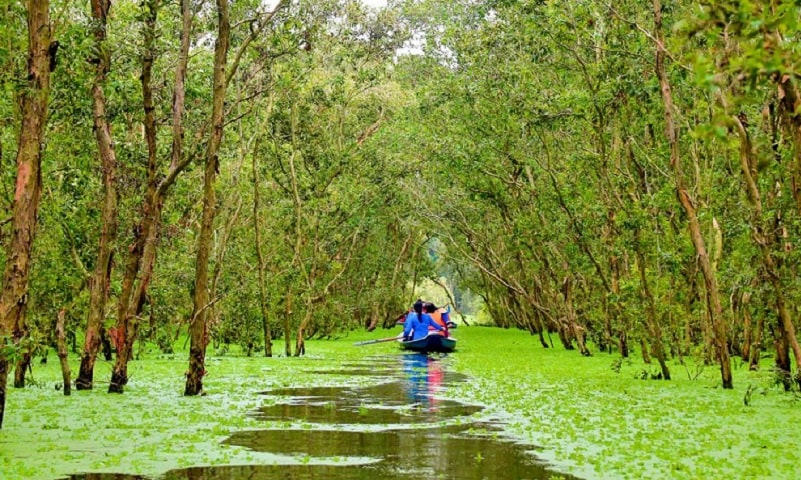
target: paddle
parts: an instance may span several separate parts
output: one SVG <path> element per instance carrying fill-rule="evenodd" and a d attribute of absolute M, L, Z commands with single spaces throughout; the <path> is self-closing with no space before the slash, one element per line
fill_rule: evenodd
<path fill-rule="evenodd" d="M 403 337 L 399 336 L 395 336 L 397 337 L 392 337 L 381 339 L 371 340 L 356 342 L 355 341 L 354 346 L 359 346 L 378 343 L 393 341 L 397 340 Z"/>

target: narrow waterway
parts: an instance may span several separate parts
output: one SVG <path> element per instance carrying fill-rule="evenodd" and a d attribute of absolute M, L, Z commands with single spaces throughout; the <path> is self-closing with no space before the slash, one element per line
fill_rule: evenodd
<path fill-rule="evenodd" d="M 279 389 L 264 392 L 265 406 L 250 414 L 263 421 L 271 428 L 238 432 L 226 439 L 223 443 L 270 454 L 275 460 L 268 465 L 197 467 L 170 471 L 157 478 L 163 480 L 242 480 L 249 479 L 315 480 L 328 479 L 378 480 L 412 479 L 509 480 L 562 478 L 570 479 L 575 477 L 554 473 L 538 461 L 532 449 L 504 436 L 502 423 L 482 417 L 483 406 L 460 403 L 446 398 L 449 385 L 467 380 L 464 376 L 448 371 L 448 357 L 434 357 L 418 354 L 404 354 L 345 366 L 335 371 L 315 372 L 331 375 L 333 385 L 337 384 L 335 379 L 363 375 L 379 378 L 380 383 L 369 386 L 328 386 Z M 138 476 L 87 473 L 69 477 L 75 480 L 117 480 L 144 479 Z"/>

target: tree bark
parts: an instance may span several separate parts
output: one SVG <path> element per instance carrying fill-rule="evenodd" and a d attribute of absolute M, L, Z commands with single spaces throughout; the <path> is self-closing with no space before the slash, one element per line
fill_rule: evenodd
<path fill-rule="evenodd" d="M 740 308 L 743 318 L 743 342 L 741 356 L 743 362 L 748 362 L 751 357 L 750 355 L 752 346 L 753 336 L 753 331 L 752 318 L 749 307 L 751 295 L 751 292 L 743 292 L 741 296 Z"/>
<path fill-rule="evenodd" d="M 130 248 L 118 304 L 117 331 L 117 355 L 109 386 L 108 393 L 123 393 L 123 388 L 127 383 L 127 364 L 130 359 L 137 329 L 136 320 L 142 300 L 133 298 L 136 290 L 136 278 L 141 265 L 147 239 L 151 234 L 151 229 L 158 228 L 153 219 L 153 200 L 155 196 L 156 154 L 156 129 L 152 89 L 151 85 L 158 11 L 157 1 L 150 0 L 144 3 L 146 11 L 144 19 L 144 50 L 141 79 L 143 96 L 145 138 L 148 149 L 148 175 L 142 219 L 134 229 L 134 243 Z M 140 283 L 147 283 L 144 278 Z M 130 314 L 133 309 L 134 315 Z"/>
<path fill-rule="evenodd" d="M 7 253 L 0 299 L 0 343 L 17 345 L 26 333 L 25 316 L 28 300 L 28 292 L 32 245 L 35 235 L 41 191 L 41 158 L 50 89 L 50 74 L 56 63 L 57 42 L 51 42 L 51 29 L 49 13 L 49 0 L 27 0 L 28 53 L 27 78 L 25 87 L 21 89 L 21 122 L 16 163 L 16 185 L 11 223 L 11 236 L 7 244 Z M 0 353 L 0 429 L 4 418 L 6 387 L 10 360 Z"/>
<path fill-rule="evenodd" d="M 26 374 L 30 369 L 33 351 L 31 350 L 32 346 L 29 346 L 24 349 L 21 356 L 17 362 L 15 368 L 14 382 L 13 383 L 14 388 L 25 388 L 25 382 Z"/>
<path fill-rule="evenodd" d="M 650 342 L 653 354 L 660 366 L 663 380 L 671 380 L 670 372 L 666 361 L 666 357 L 663 344 L 663 335 L 657 316 L 655 300 L 650 289 L 646 272 L 645 257 L 641 243 L 639 227 L 636 229 L 634 242 L 635 244 L 635 253 L 637 257 L 638 270 L 643 294 L 645 298 L 646 306 L 645 325 L 650 337 Z"/>
<path fill-rule="evenodd" d="M 801 366 L 801 350 L 784 293 L 784 287 L 778 265 L 773 253 L 774 243 L 773 236 L 764 232 L 769 231 L 769 226 L 765 225 L 763 218 L 763 209 L 760 192 L 756 177 L 757 173 L 757 163 L 753 153 L 753 147 L 746 128 L 737 116 L 732 116 L 731 118 L 740 139 L 740 162 L 747 195 L 752 205 L 751 231 L 754 242 L 759 249 L 762 257 L 762 264 L 766 275 L 774 291 L 775 301 L 779 322 L 778 327 L 784 331 L 784 337 L 792 351 L 797 366 Z M 796 380 L 801 387 L 801 375 L 797 375 Z"/>
<path fill-rule="evenodd" d="M 254 152 L 252 156 L 252 171 L 254 188 L 253 211 L 253 223 L 255 239 L 255 248 L 257 256 L 259 303 L 262 323 L 262 327 L 264 342 L 264 351 L 265 357 L 272 357 L 272 332 L 270 326 L 265 281 L 265 277 L 266 263 L 262 248 L 261 229 L 261 224 L 259 217 L 261 208 L 260 183 L 257 160 L 257 156 Z M 253 150 L 258 152 L 258 147 Z M 271 110 L 272 109 L 268 109 L 268 115 Z"/>
<path fill-rule="evenodd" d="M 690 235 L 701 267 L 706 289 L 707 309 L 714 334 L 714 343 L 720 368 L 723 389 L 733 389 L 733 383 L 726 331 L 716 276 L 712 268 L 709 256 L 707 252 L 696 210 L 684 181 L 681 165 L 678 134 L 673 115 L 674 108 L 670 84 L 666 74 L 664 38 L 662 23 L 662 8 L 660 0 L 653 0 L 653 6 L 655 27 L 656 51 L 655 69 L 659 82 L 664 108 L 665 127 L 670 149 L 670 161 L 673 171 L 678 199 L 688 217 Z"/>
<path fill-rule="evenodd" d="M 749 370 L 754 371 L 758 370 L 761 354 L 761 350 L 763 342 L 764 317 L 760 315 L 757 320 L 756 327 L 754 333 L 751 350 L 750 349 Z"/>
<path fill-rule="evenodd" d="M 789 353 L 789 344 L 786 333 L 782 328 L 774 329 L 775 362 L 777 381 L 783 385 L 785 391 L 792 391 L 791 363 Z"/>
<path fill-rule="evenodd" d="M 208 281 L 208 272 L 212 243 L 213 224 L 215 215 L 216 199 L 214 190 L 219 163 L 218 153 L 224 131 L 224 104 L 226 89 L 226 77 L 225 73 L 230 37 L 229 5 L 227 0 L 217 0 L 218 30 L 215 46 L 212 102 L 211 131 L 205 156 L 204 191 L 203 212 L 196 261 L 194 304 L 189 327 L 190 343 L 189 365 L 184 393 L 187 396 L 202 394 L 202 379 L 205 374 L 205 356 L 208 339 L 207 328 L 208 307 L 210 303 L 210 295 Z"/>
<path fill-rule="evenodd" d="M 92 87 L 93 111 L 93 125 L 101 161 L 103 180 L 104 196 L 102 212 L 102 227 L 96 265 L 89 284 L 90 300 L 84 346 L 79 373 L 76 382 L 76 390 L 92 389 L 94 366 L 101 342 L 100 330 L 104 327 L 105 308 L 108 299 L 112 268 L 112 258 L 117 235 L 117 223 L 116 155 L 111 134 L 111 129 L 107 116 L 104 89 L 107 75 L 110 70 L 110 55 L 105 45 L 106 41 L 107 18 L 111 4 L 110 0 L 91 0 L 91 6 L 95 41 L 93 50 L 96 54 L 90 62 L 96 65 L 95 76 Z"/>
<path fill-rule="evenodd" d="M 140 221 L 134 228 L 134 241 L 128 252 L 117 312 L 117 330 L 121 333 L 123 341 L 115 363 L 109 388 L 109 393 L 122 393 L 127 380 L 127 364 L 131 355 L 138 328 L 138 318 L 141 313 L 155 264 L 158 233 L 163 206 L 171 187 L 179 175 L 189 164 L 192 157 L 183 154 L 183 115 L 185 108 L 185 83 L 193 15 L 190 0 L 181 0 L 180 5 L 182 17 L 181 43 L 178 62 L 176 66 L 172 111 L 172 146 L 170 167 L 164 179 L 158 180 L 157 150 L 155 108 L 153 100 L 152 75 L 156 23 L 159 3 L 151 0 L 147 4 L 147 12 L 145 34 L 145 50 L 141 79 L 142 83 L 145 135 L 148 148 L 147 189 L 142 203 Z"/>
<path fill-rule="evenodd" d="M 292 308 L 293 294 L 291 285 L 287 290 L 287 293 L 285 297 L 285 306 L 283 318 L 285 356 L 289 358 L 292 354 L 291 345 L 291 319 L 293 312 Z"/>
<path fill-rule="evenodd" d="M 640 338 L 641 349 L 641 353 L 643 360 L 643 362 L 647 364 L 651 364 L 651 358 L 649 352 L 648 343 L 647 343 L 645 338 Z"/>
<path fill-rule="evenodd" d="M 566 317 L 567 326 L 572 337 L 575 338 L 580 352 L 584 356 L 591 356 L 591 353 L 586 345 L 584 331 L 585 333 L 585 328 L 578 323 L 578 321 L 573 304 L 572 295 L 572 283 L 571 279 L 568 275 L 563 281 L 562 292 L 565 305 Z"/>
<path fill-rule="evenodd" d="M 66 309 L 61 309 L 58 314 L 56 326 L 57 356 L 58 355 L 62 372 L 63 384 L 63 392 L 65 396 L 70 396 L 71 392 L 71 373 L 68 361 L 68 353 L 65 334 L 65 327 Z"/>

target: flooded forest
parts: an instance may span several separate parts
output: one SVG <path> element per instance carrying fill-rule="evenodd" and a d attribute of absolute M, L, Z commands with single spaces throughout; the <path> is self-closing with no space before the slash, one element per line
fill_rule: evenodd
<path fill-rule="evenodd" d="M 801 5 L 791 0 L 618 1 L 568 0 L 29 0 L 0 2 L 0 265 L 0 479 L 346 479 L 799 478 L 801 471 L 793 426 L 801 420 L 801 320 Z M 450 317 L 450 328 L 434 334 L 447 354 L 416 347 L 408 335 L 417 298 L 433 303 Z"/>

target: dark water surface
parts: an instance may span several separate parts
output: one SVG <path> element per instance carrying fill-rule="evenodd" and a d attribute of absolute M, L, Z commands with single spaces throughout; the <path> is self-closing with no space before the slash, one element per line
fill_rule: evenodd
<path fill-rule="evenodd" d="M 367 375 L 385 377 L 387 382 L 367 387 L 344 386 L 277 389 L 261 393 L 275 401 L 250 414 L 257 418 L 287 423 L 287 428 L 236 432 L 223 442 L 288 459 L 285 464 L 209 467 L 197 467 L 170 471 L 158 477 L 162 480 L 247 480 L 256 479 L 306 480 L 330 479 L 375 480 L 411 479 L 498 480 L 547 479 L 553 476 L 566 479 L 576 478 L 550 471 L 536 459 L 530 448 L 502 436 L 502 425 L 478 418 L 481 406 L 464 404 L 442 398 L 452 383 L 464 381 L 466 377 L 447 371 L 447 358 L 429 357 L 419 354 L 406 354 L 380 365 L 397 364 L 398 369 L 372 370 L 368 364 L 346 364 L 342 370 L 319 372 L 335 375 Z M 146 477 L 115 474 L 79 474 L 69 478 L 76 480 L 117 480 L 146 479 Z"/>

